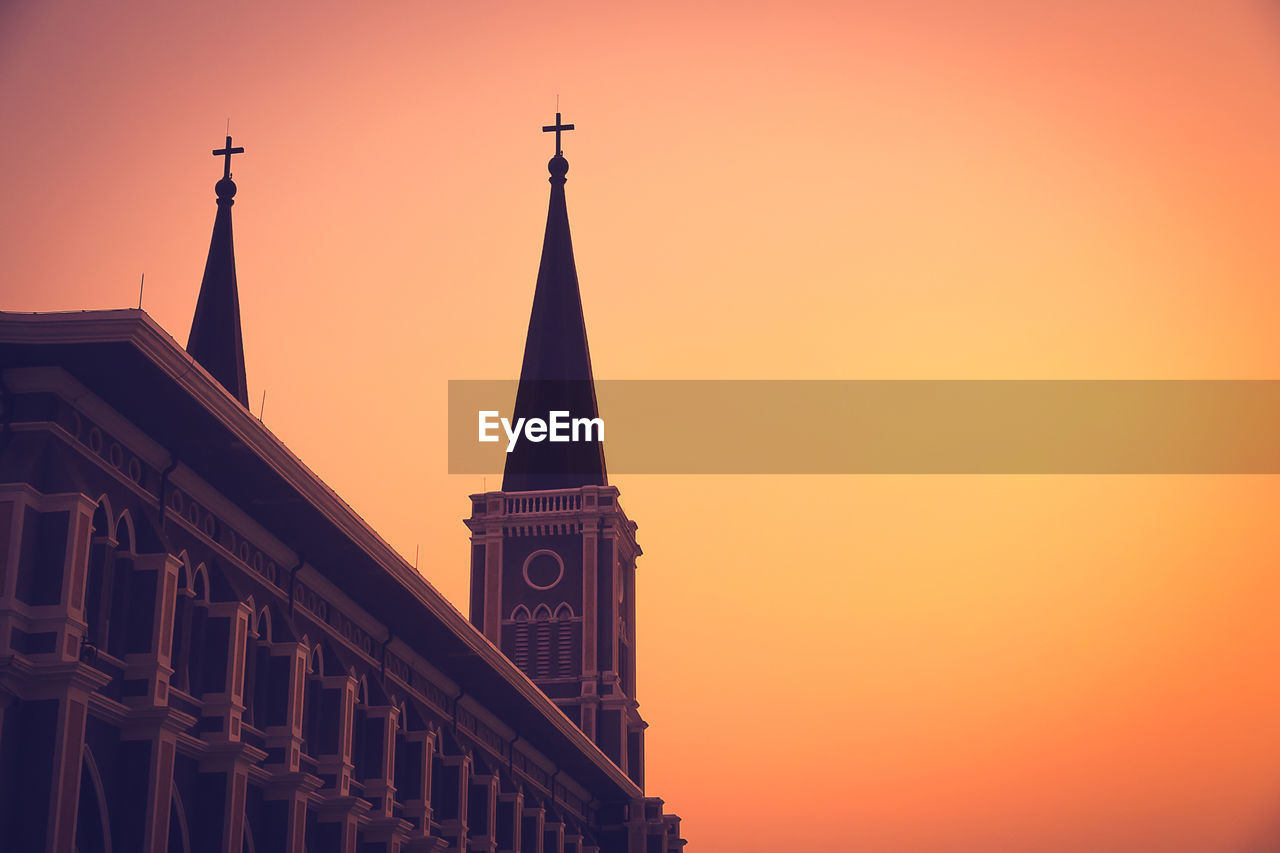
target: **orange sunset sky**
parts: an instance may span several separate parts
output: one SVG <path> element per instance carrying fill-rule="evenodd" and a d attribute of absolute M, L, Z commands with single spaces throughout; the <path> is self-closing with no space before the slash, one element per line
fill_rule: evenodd
<path fill-rule="evenodd" d="M 549 134 L 558 93 L 565 120 L 569 211 L 597 378 L 805 378 L 1280 378 L 1280 8 L 1262 0 L 871 0 L 837 3 L 205 3 L 6 0 L 0 7 L 1 309 L 34 312 L 135 306 L 145 272 L 144 309 L 185 345 L 208 245 L 227 117 L 237 146 L 235 237 L 250 397 L 265 423 L 401 553 L 459 608 L 467 601 L 467 497 L 486 481 L 446 474 L 445 399 L 448 379 L 512 378 L 519 367 L 546 213 Z M 901 476 L 616 476 L 626 509 L 640 525 L 638 690 L 648 730 L 648 788 L 682 816 L 691 851 L 1263 853 L 1280 850 L 1280 489 L 1276 477 Z"/>

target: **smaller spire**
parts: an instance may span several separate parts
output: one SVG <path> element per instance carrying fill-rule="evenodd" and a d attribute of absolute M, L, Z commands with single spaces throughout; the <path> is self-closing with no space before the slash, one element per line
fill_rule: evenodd
<path fill-rule="evenodd" d="M 231 155 L 244 153 L 244 147 L 232 147 L 232 137 L 227 135 L 225 147 L 211 152 L 216 156 L 224 156 L 224 175 L 215 186 L 217 209 L 210 247 L 187 348 L 188 353 L 203 367 L 247 409 L 248 401 L 230 211 L 237 188 L 231 177 Z"/>

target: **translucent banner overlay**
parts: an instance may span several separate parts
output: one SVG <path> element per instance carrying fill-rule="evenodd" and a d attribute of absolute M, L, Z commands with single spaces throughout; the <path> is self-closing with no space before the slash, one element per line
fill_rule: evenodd
<path fill-rule="evenodd" d="M 1280 474 L 1280 381 L 798 381 L 608 380 L 595 382 L 609 474 Z M 515 427 L 516 381 L 453 380 L 448 384 L 449 473 L 498 474 L 504 470 L 510 438 L 500 419 Z M 551 423 L 546 431 L 520 431 L 516 441 L 550 440 Z M 491 442 L 479 441 L 481 412 L 489 414 Z M 598 431 L 579 426 L 578 439 L 594 437 Z M 571 426 L 561 425 L 559 436 L 572 435 Z M 551 412 L 541 412 L 542 420 L 556 420 Z"/>

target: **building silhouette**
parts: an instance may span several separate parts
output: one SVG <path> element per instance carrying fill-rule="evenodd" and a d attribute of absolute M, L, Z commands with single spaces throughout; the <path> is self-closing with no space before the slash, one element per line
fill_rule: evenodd
<path fill-rule="evenodd" d="M 394 853 L 398 851 L 524 853 L 665 853 L 683 849 L 679 819 L 644 792 L 644 727 L 634 697 L 634 532 L 606 478 L 601 445 L 576 444 L 567 455 L 511 454 L 501 490 L 471 497 L 472 591 L 469 622 L 249 413 L 231 226 L 233 146 L 228 136 L 207 265 L 185 352 L 142 310 L 0 315 L 0 848 L 55 853 Z M 516 412 L 555 408 L 595 412 L 590 363 L 566 211 L 559 114 L 549 211 Z"/>

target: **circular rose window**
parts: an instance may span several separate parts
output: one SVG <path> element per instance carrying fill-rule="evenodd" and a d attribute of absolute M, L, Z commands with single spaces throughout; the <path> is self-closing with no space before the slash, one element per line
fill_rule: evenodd
<path fill-rule="evenodd" d="M 541 590 L 546 590 L 556 585 L 564 575 L 564 565 L 559 555 L 550 550 L 543 549 L 532 553 L 525 561 L 523 567 L 523 574 L 526 581 L 531 587 Z"/>

